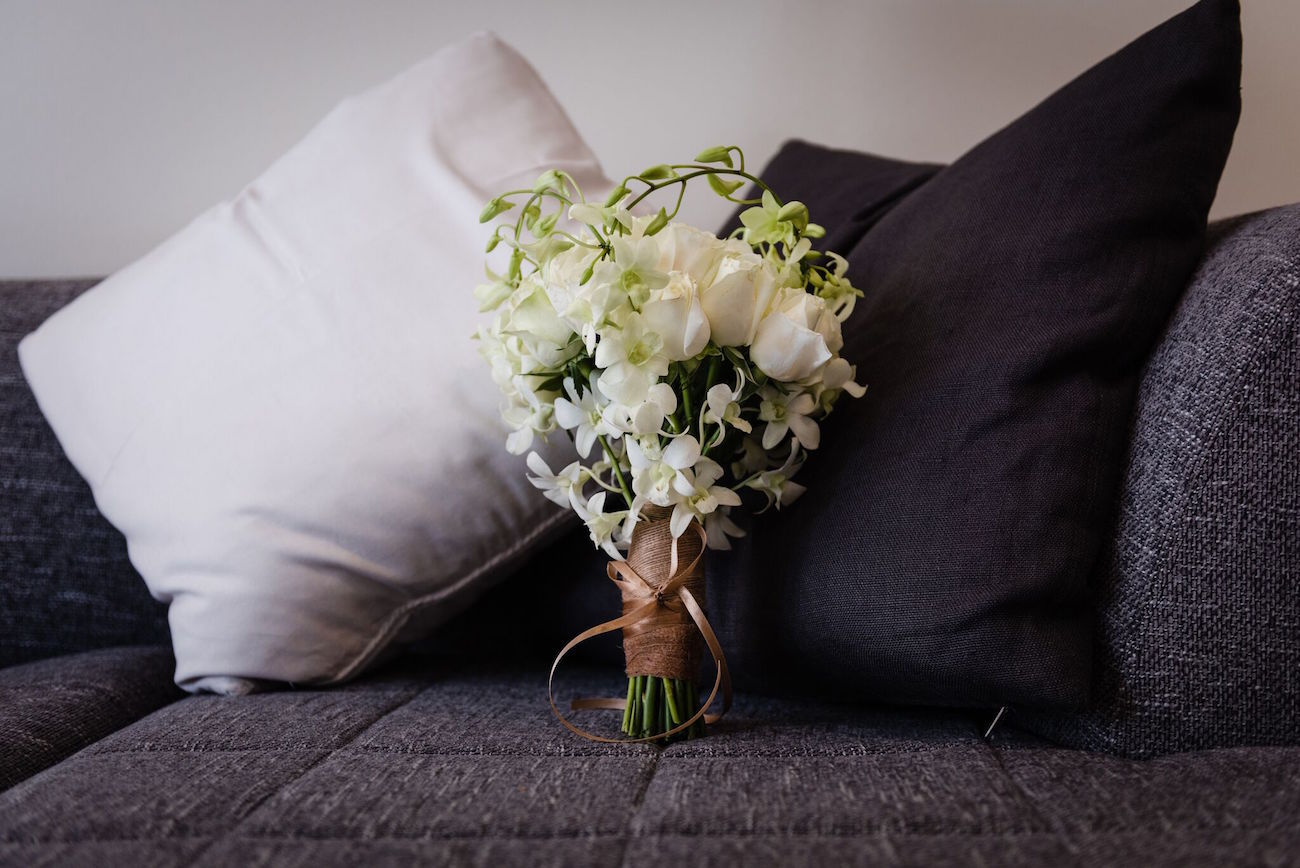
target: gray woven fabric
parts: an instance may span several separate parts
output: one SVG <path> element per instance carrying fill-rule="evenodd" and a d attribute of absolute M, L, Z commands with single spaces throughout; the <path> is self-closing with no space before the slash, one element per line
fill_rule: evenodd
<path fill-rule="evenodd" d="M 0 790 L 4 790 L 181 696 L 172 681 L 174 662 L 167 648 L 136 647 L 103 650 L 51 659 L 0 670 Z"/>
<path fill-rule="evenodd" d="M 1300 744 L 1300 204 L 1252 215 L 1213 226 L 1211 247 L 1144 375 L 1114 552 L 1098 589 L 1099 612 L 1092 711 L 1084 714 L 1026 715 L 1020 720 L 1062 744 L 1141 757 L 1232 744 Z"/>
<path fill-rule="evenodd" d="M 667 748 L 598 745 L 572 737 L 549 717 L 542 668 L 486 669 L 431 662 L 401 668 L 340 690 L 182 699 L 0 795 L 0 865 L 506 865 L 751 865 L 1132 865 L 1245 863 L 1284 864 L 1300 852 L 1300 748 L 1214 751 L 1146 763 L 1061 749 L 1008 728 L 991 745 L 979 739 L 980 718 L 964 713 L 865 709 L 740 697 L 731 715 L 706 739 Z M 618 671 L 575 671 L 561 676 L 563 698 L 618 689 Z M 586 712 L 582 722 L 612 732 L 613 713 Z"/>
<path fill-rule="evenodd" d="M 95 283 L 84 281 L 0 281 L 0 653 L 0 666 L 90 649 L 131 644 L 165 644 L 168 640 L 164 606 L 153 600 L 128 560 L 123 536 L 98 513 L 87 485 L 68 461 L 35 402 L 18 365 L 16 343 L 50 315 Z"/>

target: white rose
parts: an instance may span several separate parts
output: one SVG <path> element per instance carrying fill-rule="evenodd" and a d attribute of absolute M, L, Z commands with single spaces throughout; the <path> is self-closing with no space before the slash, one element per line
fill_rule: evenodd
<path fill-rule="evenodd" d="M 687 224 L 672 223 L 658 234 L 660 255 L 660 270 L 667 272 L 680 272 L 688 275 L 698 286 L 711 282 L 726 248 L 725 243 L 714 234 Z"/>
<path fill-rule="evenodd" d="M 573 327 L 557 314 L 547 294 L 538 281 L 530 279 L 523 282 L 510 301 L 511 306 L 503 324 L 503 330 L 516 336 L 527 345 L 529 352 L 543 365 L 552 366 L 564 360 L 568 354 L 568 345 L 574 334 Z"/>
<path fill-rule="evenodd" d="M 749 251 L 748 256 L 729 254 L 721 261 L 714 282 L 702 290 L 700 295 L 703 312 L 708 319 L 713 341 L 720 346 L 743 346 L 753 343 L 758 326 L 778 292 L 777 275 L 773 266 Z"/>
<path fill-rule="evenodd" d="M 692 358 L 704 349 L 710 338 L 710 325 L 705 315 L 693 279 L 683 272 L 671 272 L 669 282 L 663 289 L 652 291 L 650 301 L 642 308 L 642 318 L 647 327 L 661 336 L 663 343 L 662 353 L 672 362 Z"/>
<path fill-rule="evenodd" d="M 829 361 L 842 344 L 838 320 L 827 309 L 824 300 L 801 290 L 796 290 L 782 295 L 774 309 L 758 326 L 750 351 L 750 358 L 765 374 L 779 381 L 788 382 L 803 380 Z"/>
<path fill-rule="evenodd" d="M 542 274 L 547 295 L 558 315 L 567 321 L 575 332 L 580 331 L 582 324 L 591 320 L 591 285 L 584 287 L 579 285 L 582 275 L 593 259 L 593 253 L 585 248 L 575 246 L 555 256 L 545 264 Z"/>

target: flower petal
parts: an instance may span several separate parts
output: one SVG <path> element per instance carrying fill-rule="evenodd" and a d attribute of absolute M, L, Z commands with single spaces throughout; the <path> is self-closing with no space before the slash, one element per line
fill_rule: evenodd
<path fill-rule="evenodd" d="M 663 451 L 663 461 L 675 469 L 680 470 L 687 469 L 693 466 L 699 458 L 701 449 L 700 443 L 692 435 L 685 434 L 675 437 Z"/>

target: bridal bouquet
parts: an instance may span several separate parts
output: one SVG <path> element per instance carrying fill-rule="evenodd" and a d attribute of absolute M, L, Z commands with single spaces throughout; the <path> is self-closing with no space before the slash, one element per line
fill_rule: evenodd
<path fill-rule="evenodd" d="M 799 201 L 786 202 L 746 169 L 738 147 L 717 147 L 701 152 L 692 163 L 655 166 L 625 179 L 599 204 L 588 202 L 572 177 L 559 169 L 545 172 L 531 189 L 511 190 L 489 201 L 480 218 L 487 223 L 513 210 L 514 221 L 500 221 L 486 249 L 509 248 L 507 265 L 474 291 L 484 310 L 497 310 L 494 321 L 476 334 L 501 391 L 510 452 L 526 455 L 532 483 L 554 502 L 577 513 L 594 543 L 610 555 L 609 576 L 621 589 L 624 615 L 578 635 L 561 653 L 598 634 L 622 629 L 629 681 L 625 700 L 576 700 L 574 708 L 622 708 L 622 731 L 636 741 L 699 736 L 715 717 L 704 713 L 722 688 L 725 711 L 730 695 L 725 659 L 704 613 L 703 548 L 726 549 L 742 532 L 730 516 L 746 491 L 761 510 L 786 506 L 805 490 L 793 480 L 809 451 L 819 447 L 820 423 L 843 393 L 862 396 L 852 364 L 840 357 L 841 327 L 861 293 L 849 282 L 843 257 L 813 250 L 811 241 L 825 234 Z M 690 182 L 703 180 L 716 194 L 744 206 L 740 228 L 725 238 L 675 220 Z M 571 437 L 579 459 L 555 471 L 531 448 L 534 441 L 561 431 Z M 696 682 L 704 640 L 715 661 L 713 693 L 702 701 Z M 738 198 L 744 184 L 752 183 L 760 198 Z M 654 196 L 672 204 L 654 209 Z"/>

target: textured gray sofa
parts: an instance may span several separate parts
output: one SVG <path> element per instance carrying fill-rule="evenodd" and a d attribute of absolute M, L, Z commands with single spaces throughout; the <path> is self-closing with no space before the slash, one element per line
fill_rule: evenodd
<path fill-rule="evenodd" d="M 1146 372 L 1113 551 L 1097 579 L 1096 672 L 1092 707 L 1077 714 L 1012 709 L 990 740 L 981 736 L 993 712 L 840 706 L 821 699 L 744 696 L 708 739 L 667 747 L 598 745 L 575 739 L 552 720 L 544 699 L 547 655 L 575 624 L 561 612 L 494 636 L 481 613 L 510 599 L 529 608 L 564 605 L 587 588 L 549 560 L 547 593 L 524 581 L 485 598 L 434 646 L 395 660 L 353 685 L 229 698 L 184 696 L 172 686 L 164 617 L 130 567 L 121 537 L 103 521 L 39 415 L 16 366 L 15 342 L 92 282 L 0 284 L 0 774 L 0 865 L 689 864 L 1287 865 L 1300 863 L 1300 206 L 1216 224 L 1207 256 Z M 607 667 L 578 666 L 564 673 L 565 690 L 606 692 L 618 675 Z M 516 637 L 506 655 L 489 653 L 504 636 Z"/>

